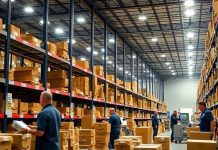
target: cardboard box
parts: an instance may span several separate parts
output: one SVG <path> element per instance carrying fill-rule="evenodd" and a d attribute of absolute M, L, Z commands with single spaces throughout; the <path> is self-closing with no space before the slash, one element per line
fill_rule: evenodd
<path fill-rule="evenodd" d="M 41 110 L 41 107 L 40 103 L 30 103 L 28 104 L 29 108 L 29 113 L 34 114 L 39 114 Z"/>
<path fill-rule="evenodd" d="M 216 142 L 211 140 L 187 140 L 187 150 L 216 150 Z"/>
<path fill-rule="evenodd" d="M 109 134 L 105 135 L 97 135 L 97 134 L 96 132 L 95 140 L 97 144 L 99 143 L 108 144 L 110 139 L 110 135 Z"/>
<path fill-rule="evenodd" d="M 142 144 L 140 145 L 135 147 L 134 150 L 162 150 L 162 146 L 158 144 Z"/>
<path fill-rule="evenodd" d="M 135 132 L 136 136 L 142 136 L 142 143 L 145 144 L 151 144 L 152 142 L 152 127 L 137 127 L 136 129 L 135 127 Z"/>
<path fill-rule="evenodd" d="M 154 139 L 154 144 L 161 144 L 162 146 L 162 150 L 170 150 L 170 137 L 168 136 L 156 136 Z"/>
<path fill-rule="evenodd" d="M 74 122 L 61 122 L 61 129 L 74 129 Z"/>
<path fill-rule="evenodd" d="M 57 108 L 60 112 L 62 115 L 69 116 L 70 114 L 70 108 L 68 107 L 57 107 Z"/>
<path fill-rule="evenodd" d="M 114 79 L 114 75 L 107 75 L 107 80 L 109 80 L 113 82 L 116 81 Z"/>
<path fill-rule="evenodd" d="M 89 62 L 86 60 L 77 60 L 76 63 L 76 65 L 82 68 L 88 69 L 89 67 Z"/>
<path fill-rule="evenodd" d="M 29 149 L 31 148 L 31 136 L 30 134 L 26 134 L 22 135 L 24 134 L 10 133 L 0 133 L 0 136 L 11 136 L 13 138 L 12 149 L 13 150 Z"/>
<path fill-rule="evenodd" d="M 0 29 L 4 28 L 3 27 L 3 21 L 0 17 Z"/>
<path fill-rule="evenodd" d="M 82 129 L 92 129 L 93 127 L 93 125 L 96 121 L 95 117 L 92 118 L 91 115 L 86 115 L 82 117 L 81 121 L 81 125 Z"/>
<path fill-rule="evenodd" d="M 24 102 L 19 102 L 19 114 L 28 114 L 28 103 Z"/>
<path fill-rule="evenodd" d="M 97 143 L 95 146 L 95 150 L 108 150 L 108 144 Z"/>
<path fill-rule="evenodd" d="M 108 123 L 94 123 L 94 128 L 96 133 L 101 134 L 107 134 L 111 132 L 111 125 Z"/>
<path fill-rule="evenodd" d="M 135 147 L 141 144 L 142 144 L 142 137 L 140 136 L 121 136 L 120 139 L 132 139 L 133 141 L 133 146 Z"/>
<path fill-rule="evenodd" d="M 133 150 L 133 140 L 131 139 L 117 139 L 115 140 L 114 141 L 114 145 L 116 150 Z"/>
<path fill-rule="evenodd" d="M 93 129 L 80 129 L 79 132 L 79 136 L 82 137 L 91 136 L 95 136 L 95 130 Z"/>
<path fill-rule="evenodd" d="M 54 79 L 63 78 L 67 78 L 67 74 L 66 71 L 62 70 L 54 70 L 56 71 L 52 71 L 48 72 L 48 79 Z"/>
<path fill-rule="evenodd" d="M 15 36 L 20 37 L 20 28 L 16 27 L 16 26 L 11 24 L 10 26 L 11 34 Z"/>
<path fill-rule="evenodd" d="M 187 136 L 189 139 L 190 135 L 190 132 L 193 131 L 200 131 L 200 129 L 197 125 L 197 127 L 188 127 L 187 130 Z"/>
<path fill-rule="evenodd" d="M 191 131 L 190 133 L 190 137 L 188 138 L 195 140 L 211 140 L 211 133 L 209 132 L 203 132 L 195 131 Z"/>
<path fill-rule="evenodd" d="M 62 49 L 58 49 L 57 52 L 57 56 L 61 57 L 68 60 L 69 58 L 68 51 Z"/>
<path fill-rule="evenodd" d="M 64 150 L 66 149 L 67 150 L 69 146 L 68 145 L 69 134 L 68 131 L 60 131 L 60 136 L 59 134 L 60 138 L 60 145 L 61 149 L 65 149 Z"/>
<path fill-rule="evenodd" d="M 12 106 L 12 113 L 14 114 L 18 114 L 19 106 L 19 100 L 17 99 L 13 99 Z"/>
<path fill-rule="evenodd" d="M 68 79 L 66 78 L 60 78 L 58 79 L 50 79 L 46 80 L 50 83 L 50 87 L 53 88 L 63 87 L 67 87 L 68 85 Z"/>
<path fill-rule="evenodd" d="M 39 39 L 35 37 L 31 34 L 21 34 L 21 39 L 22 39 L 34 45 L 34 46 L 41 47 L 42 41 Z"/>
<path fill-rule="evenodd" d="M 57 54 L 57 47 L 54 43 L 48 42 L 48 48 L 49 52 L 50 52 L 55 55 Z"/>
<path fill-rule="evenodd" d="M 11 136 L 0 136 L 0 149 L 3 150 L 11 150 L 12 147 L 13 139 Z"/>
<path fill-rule="evenodd" d="M 68 51 L 68 43 L 64 41 L 59 41 L 61 42 L 57 42 L 55 43 L 57 47 L 57 50 L 63 50 Z"/>
<path fill-rule="evenodd" d="M 82 145 L 94 145 L 95 143 L 95 137 L 93 136 L 80 136 L 79 139 L 79 144 Z"/>
<path fill-rule="evenodd" d="M 95 145 L 79 145 L 79 148 L 82 150 L 95 150 Z"/>

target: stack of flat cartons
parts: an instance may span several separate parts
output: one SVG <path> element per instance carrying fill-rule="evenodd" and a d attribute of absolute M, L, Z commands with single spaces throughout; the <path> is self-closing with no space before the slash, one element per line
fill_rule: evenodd
<path fill-rule="evenodd" d="M 18 67 L 14 69 L 14 80 L 16 81 L 32 84 L 39 84 L 40 82 L 39 83 L 40 77 L 40 73 L 41 75 L 39 68 L 35 67 Z"/>
<path fill-rule="evenodd" d="M 57 47 L 57 54 L 58 56 L 67 60 L 69 60 L 68 49 L 68 43 L 64 41 L 60 41 L 60 42 L 55 43 Z"/>
<path fill-rule="evenodd" d="M 128 105 L 133 106 L 133 98 L 131 94 L 127 94 L 126 92 L 126 97 L 127 103 Z"/>
<path fill-rule="evenodd" d="M 133 140 L 131 139 L 116 139 L 118 140 L 114 140 L 114 142 L 115 150 L 133 150 Z"/>
<path fill-rule="evenodd" d="M 59 137 L 60 135 L 60 146 L 61 150 L 68 150 L 69 148 L 68 142 L 70 135 L 69 131 L 60 131 L 59 135 L 60 133 Z"/>
<path fill-rule="evenodd" d="M 32 135 L 31 142 L 31 150 L 35 150 L 36 138 L 36 136 L 34 135 Z"/>
<path fill-rule="evenodd" d="M 135 147 L 141 144 L 142 144 L 142 137 L 140 136 L 121 136 L 120 139 L 132 139 L 133 141 L 133 147 Z"/>
<path fill-rule="evenodd" d="M 47 80 L 50 84 L 50 87 L 54 89 L 62 91 L 66 91 L 66 87 L 68 87 L 68 83 L 67 74 L 64 70 L 55 70 L 57 71 L 52 71 L 48 72 L 48 76 Z"/>
<path fill-rule="evenodd" d="M 48 51 L 54 55 L 57 55 L 57 47 L 54 43 L 50 42 L 48 42 Z"/>
<path fill-rule="evenodd" d="M 21 39 L 22 39 L 34 45 L 34 46 L 41 47 L 41 45 L 42 41 L 39 39 L 35 37 L 31 34 L 21 33 Z"/>
<path fill-rule="evenodd" d="M 170 150 L 170 137 L 168 136 L 156 136 L 154 139 L 154 144 L 161 144 L 162 146 L 162 150 Z"/>
<path fill-rule="evenodd" d="M 123 93 L 117 92 L 117 103 L 122 104 L 124 104 L 124 97 Z"/>
<path fill-rule="evenodd" d="M 195 126 L 197 127 L 187 127 L 187 137 L 190 138 L 190 132 L 193 131 L 200 131 L 200 130 L 199 126 Z"/>
<path fill-rule="evenodd" d="M 81 95 L 85 96 L 89 96 L 90 94 L 90 88 L 89 81 L 89 77 L 75 77 L 73 80 L 72 87 L 74 92 L 79 95 L 79 94 L 81 94 L 76 91 L 80 91 L 84 94 Z M 79 90 L 76 90 L 77 89 Z"/>
<path fill-rule="evenodd" d="M 137 92 L 137 81 L 133 81 L 132 84 L 132 86 L 133 92 Z"/>
<path fill-rule="evenodd" d="M 127 124 L 128 128 L 132 130 L 133 131 L 133 135 L 135 135 L 135 132 L 136 124 L 134 120 L 134 118 L 130 118 L 132 119 L 125 119 L 127 120 Z"/>
<path fill-rule="evenodd" d="M 104 71 L 103 66 L 98 65 L 93 67 L 93 72 L 98 75 L 103 77 L 104 75 Z"/>
<path fill-rule="evenodd" d="M 11 150 L 12 148 L 13 139 L 12 136 L 0 136 L 0 149 L 3 150 Z"/>
<path fill-rule="evenodd" d="M 84 115 L 84 108 L 81 108 L 77 106 L 78 107 L 74 107 L 74 116 L 81 117 Z"/>
<path fill-rule="evenodd" d="M 187 143 L 187 150 L 216 150 L 216 142 L 211 140 L 188 140 Z"/>
<path fill-rule="evenodd" d="M 113 103 L 114 101 L 114 89 L 112 88 L 107 88 L 107 101 Z"/>
<path fill-rule="evenodd" d="M 12 149 L 13 150 L 27 150 L 31 149 L 31 135 L 29 134 L 25 134 L 9 133 L 0 133 L 0 136 L 11 136 L 13 138 Z"/>
<path fill-rule="evenodd" d="M 135 130 L 135 135 L 138 136 L 142 136 L 142 143 L 145 144 L 151 144 L 152 142 L 152 127 L 136 127 Z"/>
<path fill-rule="evenodd" d="M 76 60 L 76 65 L 84 69 L 89 69 L 89 62 L 86 60 Z"/>
<path fill-rule="evenodd" d="M 95 149 L 98 150 L 106 150 L 108 149 L 108 145 L 110 137 L 111 125 L 108 123 L 96 123 L 94 124 L 95 134 L 95 143 L 96 141 Z"/>
<path fill-rule="evenodd" d="M 95 150 L 95 130 L 93 129 L 80 129 L 79 132 L 79 145 L 80 149 Z"/>
<path fill-rule="evenodd" d="M 162 146 L 158 144 L 142 144 L 137 146 L 133 149 L 136 150 L 162 150 Z"/>
<path fill-rule="evenodd" d="M 82 116 L 81 123 L 82 130 L 83 129 L 92 129 L 95 122 L 96 122 L 96 118 L 93 116 L 92 118 L 91 113 L 90 115 L 86 115 Z"/>
<path fill-rule="evenodd" d="M 40 113 L 41 109 L 41 107 L 40 103 L 28 103 L 29 108 L 28 112 L 31 114 L 36 114 Z"/>

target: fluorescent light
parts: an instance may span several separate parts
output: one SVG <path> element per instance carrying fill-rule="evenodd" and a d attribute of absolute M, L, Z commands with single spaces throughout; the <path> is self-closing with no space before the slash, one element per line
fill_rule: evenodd
<path fill-rule="evenodd" d="M 172 69 L 172 67 L 169 67 L 169 69 Z"/>
<path fill-rule="evenodd" d="M 86 49 L 89 53 L 91 51 L 91 47 L 87 47 Z"/>
<path fill-rule="evenodd" d="M 77 20 L 78 23 L 85 23 L 85 21 L 86 21 L 84 17 L 78 17 Z"/>
<path fill-rule="evenodd" d="M 124 72 L 127 74 L 130 72 L 126 71 Z"/>
<path fill-rule="evenodd" d="M 55 29 L 55 33 L 58 34 L 63 34 L 64 32 L 64 30 L 62 28 L 58 27 Z"/>
<path fill-rule="evenodd" d="M 176 72 L 173 70 L 171 70 L 171 72 Z"/>
<path fill-rule="evenodd" d="M 153 42 L 157 42 L 159 40 L 155 37 L 154 37 L 150 40 Z"/>
<path fill-rule="evenodd" d="M 186 0 L 184 3 L 185 7 L 192 7 L 194 5 L 194 1 L 192 0 Z"/>
<path fill-rule="evenodd" d="M 193 56 L 193 54 L 194 53 L 190 52 L 188 54 L 189 57 Z"/>
<path fill-rule="evenodd" d="M 43 25 L 43 19 L 41 19 L 40 22 L 41 25 Z M 48 24 L 49 26 L 50 22 L 49 20 L 47 24 Z"/>
<path fill-rule="evenodd" d="M 194 37 L 194 33 L 192 32 L 188 32 L 187 34 L 187 38 L 193 38 Z"/>
<path fill-rule="evenodd" d="M 170 65 L 170 63 L 168 62 L 166 62 L 166 65 Z"/>
<path fill-rule="evenodd" d="M 131 73 L 127 74 L 130 76 L 131 76 Z"/>
<path fill-rule="evenodd" d="M 188 45 L 187 49 L 189 50 L 193 50 L 194 48 L 194 46 L 192 45 Z"/>
<path fill-rule="evenodd" d="M 86 59 L 87 58 L 81 57 L 80 60 L 85 61 Z"/>
<path fill-rule="evenodd" d="M 94 55 L 98 55 L 98 52 L 96 51 L 93 52 Z"/>
<path fill-rule="evenodd" d="M 185 11 L 185 15 L 188 17 L 192 17 L 195 13 L 193 9 L 189 9 Z"/>
<path fill-rule="evenodd" d="M 147 70 L 147 74 L 148 73 L 151 71 Z"/>
<path fill-rule="evenodd" d="M 29 13 L 33 13 L 34 11 L 34 9 L 32 7 L 28 6 L 27 5 L 24 9 L 25 12 Z"/>
<path fill-rule="evenodd" d="M 174 76 L 177 74 L 175 72 L 171 74 Z"/>
<path fill-rule="evenodd" d="M 104 52 L 105 51 L 103 47 L 101 50 L 101 52 Z"/>
<path fill-rule="evenodd" d="M 112 61 L 108 61 L 108 64 L 112 64 Z"/>
<path fill-rule="evenodd" d="M 148 18 L 144 15 L 139 15 L 138 19 L 141 21 L 144 21 Z"/>
<path fill-rule="evenodd" d="M 194 61 L 190 60 L 188 62 L 189 65 L 193 64 L 193 62 Z"/>
<path fill-rule="evenodd" d="M 164 58 L 167 56 L 164 54 L 162 54 L 161 57 Z"/>
<path fill-rule="evenodd" d="M 193 66 L 189 66 L 189 70 L 192 70 L 193 68 Z"/>
<path fill-rule="evenodd" d="M 136 55 L 133 55 L 133 59 L 137 58 L 136 57 Z"/>
<path fill-rule="evenodd" d="M 124 69 L 121 67 L 117 68 L 121 71 Z"/>
<path fill-rule="evenodd" d="M 7 2 L 7 0 L 2 0 L 3 2 Z M 16 0 L 11 0 L 11 2 L 14 2 Z"/>
<path fill-rule="evenodd" d="M 110 38 L 109 41 L 110 43 L 114 43 L 115 42 L 114 38 Z"/>
<path fill-rule="evenodd" d="M 143 72 L 145 73 L 147 71 L 144 70 Z"/>
<path fill-rule="evenodd" d="M 74 39 L 72 39 L 72 44 L 75 44 L 76 40 Z M 69 39 L 68 38 L 67 43 L 69 43 Z"/>
<path fill-rule="evenodd" d="M 190 71 L 189 74 L 190 76 L 193 75 L 193 72 Z"/>

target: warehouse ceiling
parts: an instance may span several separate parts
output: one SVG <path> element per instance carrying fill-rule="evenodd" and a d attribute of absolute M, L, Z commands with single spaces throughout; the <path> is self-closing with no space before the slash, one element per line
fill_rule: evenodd
<path fill-rule="evenodd" d="M 104 21 L 101 19 L 106 19 L 109 25 L 108 36 L 108 69 L 109 73 L 113 73 L 114 52 L 114 44 L 113 42 L 115 29 L 118 35 L 118 75 L 121 79 L 123 75 L 122 70 L 123 61 L 122 52 L 124 39 L 126 43 L 125 46 L 125 62 L 126 74 L 130 77 L 131 55 L 133 54 L 134 73 L 133 76 L 136 76 L 136 70 L 137 66 L 140 68 L 139 74 L 143 73 L 143 75 L 148 76 L 149 66 L 154 70 L 155 74 L 160 76 L 163 79 L 170 79 L 180 77 L 191 77 L 199 76 L 204 61 L 205 39 L 208 23 L 211 19 L 212 13 L 212 0 L 195 0 L 192 7 L 190 2 L 186 7 L 184 0 L 95 0 L 75 0 L 75 41 L 73 55 L 78 58 L 83 58 L 90 59 L 91 25 L 91 21 L 90 6 L 93 5 L 95 12 L 95 35 L 94 46 L 95 56 L 94 60 L 95 64 L 103 65 L 104 29 Z M 15 0 L 12 4 L 12 22 L 28 32 L 33 34 L 38 37 L 42 37 L 42 23 L 43 5 L 43 1 L 39 0 Z M 50 0 L 49 13 L 49 24 L 48 28 L 50 41 L 67 40 L 69 27 L 69 0 Z M 5 0 L 0 0 L 0 17 L 6 18 L 6 5 Z M 24 12 L 24 8 L 29 5 L 34 11 L 31 13 Z M 55 34 L 55 28 L 61 28 L 64 30 L 62 34 Z M 135 56 L 139 53 L 139 65 L 137 65 Z"/>

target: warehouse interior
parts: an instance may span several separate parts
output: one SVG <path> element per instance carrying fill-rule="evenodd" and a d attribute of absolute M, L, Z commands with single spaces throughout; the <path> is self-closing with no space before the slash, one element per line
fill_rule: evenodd
<path fill-rule="evenodd" d="M 31 133 L 27 125 L 39 127 L 39 115 L 45 107 L 41 103 L 42 92 L 46 91 L 52 94 L 52 106 L 60 112 L 61 116 L 60 132 L 56 135 L 59 139 L 59 150 L 107 150 L 111 149 L 120 150 L 215 150 L 217 146 L 218 89 L 217 50 L 217 31 L 218 1 L 214 0 L 0 0 L 0 128 L 0 149 L 7 150 L 34 150 L 40 137 Z M 114 138 L 114 148 L 110 148 L 112 133 L 111 112 L 113 108 L 121 121 L 119 138 Z M 205 103 L 207 111 L 211 114 L 210 131 L 201 132 L 202 115 L 206 112 L 201 110 L 199 102 Z M 176 124 L 172 124 L 172 117 L 177 110 Z M 28 128 L 28 134 L 22 134 L 21 129 Z M 153 124 L 156 116 L 158 125 Z M 156 127 L 158 134 L 154 136 Z M 18 122 L 20 127 L 15 126 Z"/>

